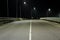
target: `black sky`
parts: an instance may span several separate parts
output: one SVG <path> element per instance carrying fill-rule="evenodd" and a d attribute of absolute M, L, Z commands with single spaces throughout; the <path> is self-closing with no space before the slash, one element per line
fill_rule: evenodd
<path fill-rule="evenodd" d="M 58 0 L 17 0 L 19 1 L 15 0 L 8 0 L 8 14 L 7 11 L 7 0 L 2 0 L 1 2 L 3 3 L 0 4 L 1 6 L 0 17 L 9 17 L 7 16 L 12 17 L 16 17 L 16 10 L 17 10 L 17 17 L 20 17 L 20 12 L 21 14 L 21 17 L 26 17 L 27 18 L 31 17 L 31 10 L 34 6 L 38 9 L 39 13 L 39 16 L 43 16 L 41 17 L 46 16 L 46 11 L 47 13 L 48 8 L 52 8 L 50 9 L 56 14 L 54 15 L 58 14 L 58 13 L 60 10 L 60 1 Z M 23 2 L 26 1 L 27 3 L 27 5 L 24 5 Z M 20 6 L 21 8 L 21 13 L 20 11 Z M 9 14 L 8 16 L 6 15 Z M 16 5 L 17 3 L 17 7 Z M 17 8 L 17 9 L 16 9 L 16 8 Z"/>

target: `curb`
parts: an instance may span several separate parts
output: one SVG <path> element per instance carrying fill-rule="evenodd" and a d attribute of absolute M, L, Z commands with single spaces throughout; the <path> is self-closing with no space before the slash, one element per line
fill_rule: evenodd
<path fill-rule="evenodd" d="M 60 24 L 60 22 L 51 20 L 43 19 L 41 20 L 51 21 L 49 22 L 54 22 Z"/>

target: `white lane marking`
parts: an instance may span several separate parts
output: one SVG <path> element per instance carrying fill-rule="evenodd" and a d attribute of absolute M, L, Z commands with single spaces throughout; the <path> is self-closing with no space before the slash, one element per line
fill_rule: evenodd
<path fill-rule="evenodd" d="M 32 22 L 31 24 L 32 21 L 30 19 L 30 24 L 29 35 L 29 40 L 31 40 L 31 36 L 32 28 Z"/>

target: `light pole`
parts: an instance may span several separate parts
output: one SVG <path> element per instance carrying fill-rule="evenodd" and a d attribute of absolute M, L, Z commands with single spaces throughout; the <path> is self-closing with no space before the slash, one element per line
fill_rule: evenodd
<path fill-rule="evenodd" d="M 20 6 L 20 19 L 21 17 L 21 4 Z"/>
<path fill-rule="evenodd" d="M 32 19 L 35 18 L 36 14 L 36 7 L 33 7 L 32 11 L 31 12 L 31 17 Z"/>
<path fill-rule="evenodd" d="M 20 19 L 21 17 L 21 8 L 22 8 L 20 3 Z M 23 2 L 24 5 L 26 5 L 26 2 Z"/>
<path fill-rule="evenodd" d="M 49 13 L 50 13 L 51 9 L 49 7 L 47 15 L 47 18 Z"/>
<path fill-rule="evenodd" d="M 9 13 L 8 4 L 8 0 L 7 1 L 7 16 L 9 19 Z"/>
<path fill-rule="evenodd" d="M 18 0 L 16 0 L 16 19 L 18 16 Z"/>
<path fill-rule="evenodd" d="M 23 4 L 25 9 L 27 6 L 27 1 L 23 1 L 25 2 Z M 26 10 L 27 9 L 23 10 L 26 11 Z M 26 16 L 27 15 L 23 16 L 26 17 Z M 26 13 L 26 12 L 25 11 L 25 13 Z"/>

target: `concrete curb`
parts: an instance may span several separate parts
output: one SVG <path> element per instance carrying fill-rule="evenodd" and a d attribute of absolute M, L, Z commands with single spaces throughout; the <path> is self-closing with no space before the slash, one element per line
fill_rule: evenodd
<path fill-rule="evenodd" d="M 52 20 L 44 19 L 41 20 L 51 21 L 49 22 L 54 22 L 60 24 L 60 22 Z"/>

